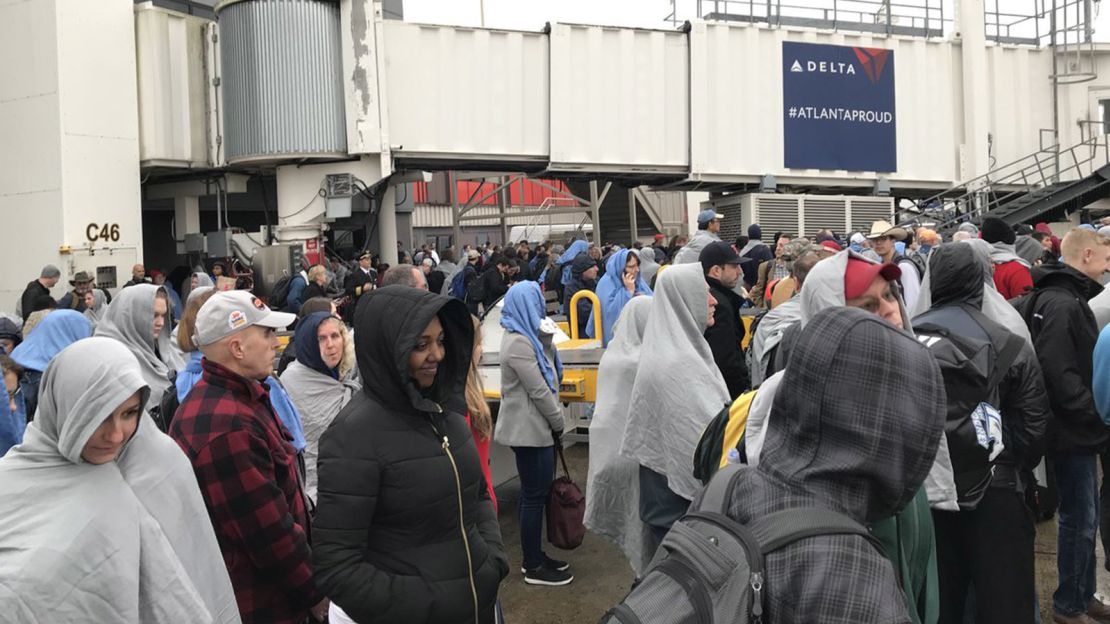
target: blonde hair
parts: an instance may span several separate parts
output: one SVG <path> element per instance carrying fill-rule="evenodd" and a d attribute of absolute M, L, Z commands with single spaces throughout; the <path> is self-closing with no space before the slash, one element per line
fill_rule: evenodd
<path fill-rule="evenodd" d="M 202 305 L 216 293 L 214 288 L 199 294 L 189 297 L 178 325 L 177 332 L 177 345 L 185 354 L 198 350 L 192 339 L 195 328 L 196 317 Z"/>
<path fill-rule="evenodd" d="M 465 386 L 465 397 L 470 419 L 471 426 L 481 440 L 486 440 L 491 437 L 493 426 L 490 410 L 484 395 L 484 389 L 478 369 L 479 362 L 472 359 Z M 472 350 L 481 344 L 481 331 L 479 318 L 471 316 L 474 327 L 474 342 L 472 346 Z"/>
<path fill-rule="evenodd" d="M 315 281 L 317 277 L 322 275 L 326 275 L 326 270 L 324 266 L 319 264 L 313 266 L 308 270 L 307 275 L 308 281 Z"/>
<path fill-rule="evenodd" d="M 1110 246 L 1110 238 L 1105 237 L 1100 235 L 1096 232 L 1083 228 L 1076 228 L 1069 231 L 1065 236 L 1061 244 L 1061 255 L 1067 259 L 1079 259 L 1085 249 L 1092 249 L 1098 246 Z"/>

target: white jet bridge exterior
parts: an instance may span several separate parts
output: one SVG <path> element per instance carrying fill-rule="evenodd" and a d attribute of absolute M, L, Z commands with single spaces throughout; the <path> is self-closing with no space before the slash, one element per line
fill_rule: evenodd
<path fill-rule="evenodd" d="M 215 6 L 215 20 L 129 0 L 40 0 L 0 4 L 0 57 L 16 61 L 0 63 L 0 212 L 5 224 L 0 310 L 5 310 L 44 263 L 58 263 L 67 279 L 80 269 L 113 268 L 121 285 L 132 262 L 142 258 L 141 196 L 174 198 L 176 238 L 200 231 L 198 198 L 213 192 L 195 180 L 198 173 L 221 176 L 217 193 L 236 192 L 237 174 L 277 171 L 277 239 L 293 242 L 318 237 L 331 209 L 323 191 L 328 174 L 350 174 L 379 202 L 376 229 L 384 261 L 394 261 L 396 234 L 393 187 L 425 171 L 516 172 L 590 182 L 595 197 L 612 185 L 710 191 L 785 189 L 867 196 L 877 189 L 898 196 L 926 196 L 1043 150 L 1082 143 L 1103 134 L 1104 108 L 1110 100 L 1110 50 L 1090 43 L 1083 83 L 1062 84 L 1072 61 L 1040 35 L 1030 41 L 1001 35 L 980 0 L 957 0 L 953 24 L 918 35 L 898 29 L 821 28 L 780 19 L 699 19 L 654 30 L 556 23 L 521 32 L 384 20 L 381 3 L 365 0 L 224 0 Z M 887 171 L 787 167 L 785 80 L 792 79 L 784 50 L 796 43 L 824 44 L 864 51 L 852 73 L 868 71 L 864 56 L 890 55 L 894 79 L 896 167 Z M 805 61 L 800 71 L 828 72 Z"/>

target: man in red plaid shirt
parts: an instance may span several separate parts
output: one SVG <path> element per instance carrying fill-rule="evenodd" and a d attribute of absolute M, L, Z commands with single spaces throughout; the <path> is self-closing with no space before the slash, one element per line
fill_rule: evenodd
<path fill-rule="evenodd" d="M 230 291 L 216 294 L 198 311 L 194 339 L 204 354 L 202 378 L 182 402 L 173 419 L 169 432 L 192 462 L 234 588 L 243 623 L 301 624 L 310 613 L 319 622 L 326 617 L 328 602 L 314 583 L 309 546 L 309 522 L 290 435 L 270 407 L 266 387 L 260 382 L 270 374 L 277 344 L 275 328 L 284 328 L 296 318 L 291 314 L 274 312 L 247 291 Z"/>

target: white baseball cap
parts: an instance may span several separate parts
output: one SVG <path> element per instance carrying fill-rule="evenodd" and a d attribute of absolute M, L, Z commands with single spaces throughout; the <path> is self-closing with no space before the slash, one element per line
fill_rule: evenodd
<path fill-rule="evenodd" d="M 282 330 L 297 320 L 294 314 L 273 311 L 257 297 L 248 291 L 240 290 L 218 292 L 203 304 L 198 312 L 195 324 L 194 342 L 199 346 L 210 345 L 224 338 L 254 325 Z"/>

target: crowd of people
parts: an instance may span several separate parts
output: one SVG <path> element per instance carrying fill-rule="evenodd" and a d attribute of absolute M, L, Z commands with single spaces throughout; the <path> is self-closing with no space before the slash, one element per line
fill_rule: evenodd
<path fill-rule="evenodd" d="M 79 271 L 60 300 L 52 297 L 62 272 L 47 265 L 0 322 L 0 361 L 8 399 L 0 402 L 0 621 L 483 623 L 504 621 L 498 590 L 518 559 L 524 583 L 540 587 L 573 583 L 572 563 L 555 559 L 542 547 L 545 512 L 567 423 L 559 394 L 563 371 L 554 316 L 574 312 L 576 334 L 604 345 L 590 426 L 585 526 L 617 545 L 641 580 L 692 543 L 683 518 L 718 500 L 704 489 L 718 469 L 728 480 L 718 522 L 748 527 L 788 510 L 827 510 L 861 531 L 816 531 L 767 552 L 751 608 L 764 622 L 1039 623 L 1034 567 L 1035 520 L 1057 515 L 1057 583 L 1050 611 L 1058 624 L 1110 623 L 1110 607 L 1095 598 L 1096 534 L 1110 523 L 1110 487 L 1100 483 L 1099 466 L 1110 467 L 1110 311 L 1110 226 L 1081 225 L 1058 239 L 1046 225 L 1012 227 L 995 218 L 962 225 L 951 237 L 880 221 L 861 232 L 777 233 L 766 242 L 757 223 L 735 241 L 720 240 L 722 214 L 698 213 L 696 234 L 627 247 L 575 241 L 402 250 L 394 267 L 365 252 L 307 267 L 274 286 L 267 302 L 241 285 L 225 265 L 160 273 L 136 264 L 130 280 L 113 294 Z M 512 449 L 519 481 L 520 554 L 506 552 L 488 460 L 491 441 Z M 482 315 L 500 307 L 500 402 L 494 419 L 482 383 Z M 708 455 L 708 475 L 694 467 Z M 283 351 L 277 332 L 289 329 Z"/>

